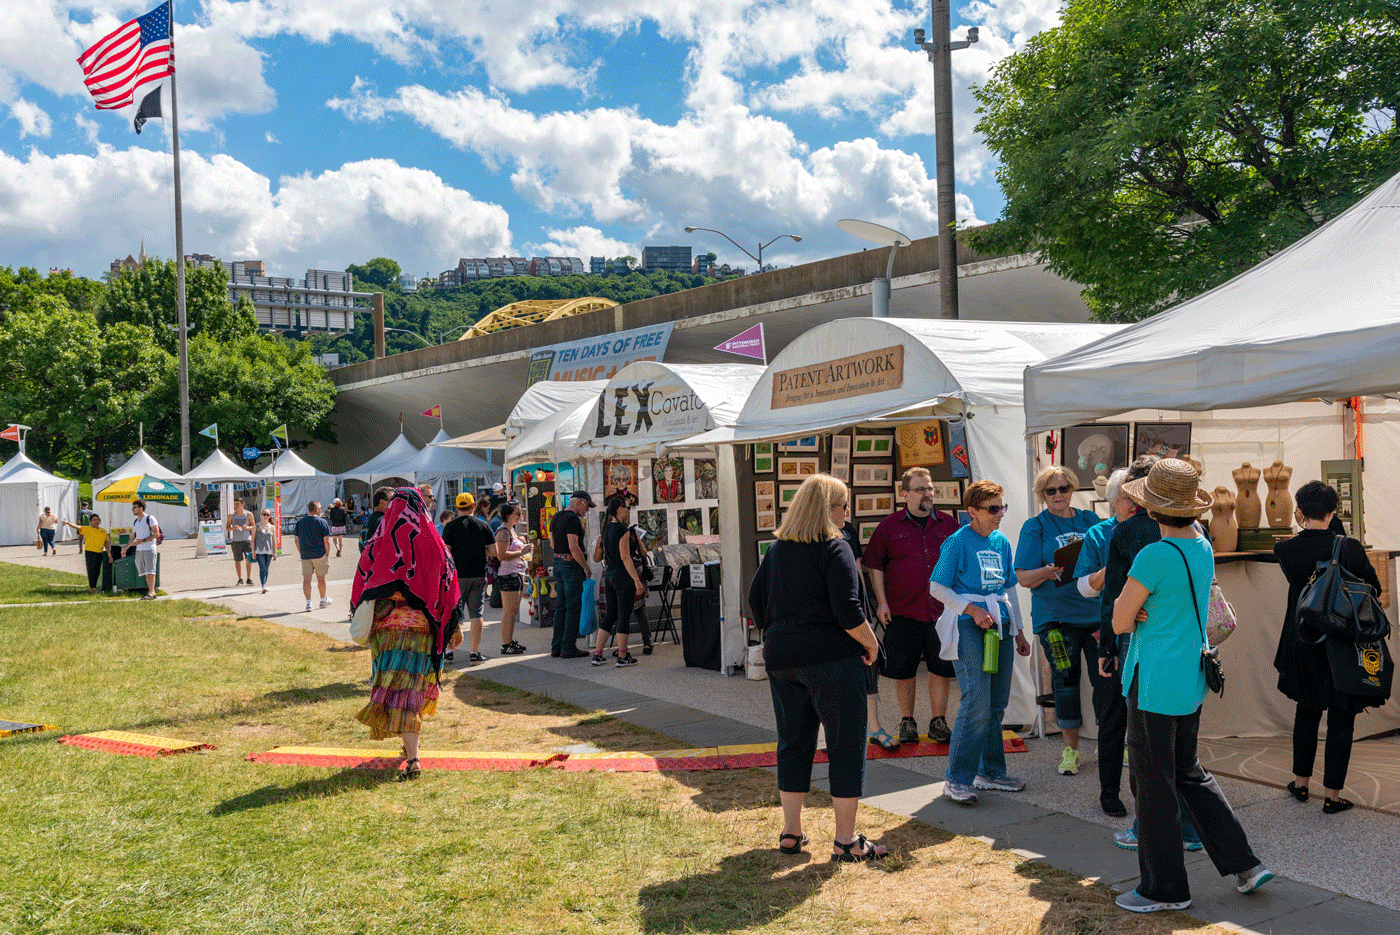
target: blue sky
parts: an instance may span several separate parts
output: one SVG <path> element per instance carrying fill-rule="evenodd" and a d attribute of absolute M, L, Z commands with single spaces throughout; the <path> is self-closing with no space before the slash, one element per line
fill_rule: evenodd
<path fill-rule="evenodd" d="M 786 232 L 804 239 L 775 243 L 764 259 L 783 265 L 849 252 L 862 246 L 835 226 L 843 216 L 874 220 L 920 238 L 937 230 L 931 66 L 911 45 L 912 29 L 928 26 L 928 0 L 769 0 L 458 0 L 189 0 L 175 5 L 186 251 L 264 260 L 275 275 L 301 276 L 308 267 L 338 268 L 384 254 L 419 275 L 453 266 L 461 255 L 638 255 L 646 244 L 689 244 L 735 265 L 753 264 L 719 236 L 683 233 L 685 225 L 722 229 L 749 248 Z M 97 112 L 86 95 L 75 59 L 87 45 L 153 3 L 27 1 L 7 6 L 0 37 L 0 265 L 59 266 L 94 277 L 145 241 L 150 253 L 173 255 L 168 120 L 133 134 L 130 111 Z M 954 9 L 955 33 L 977 24 L 982 42 L 955 55 L 960 221 L 993 221 L 1001 208 L 994 163 L 975 133 L 971 86 L 985 80 L 997 61 L 1058 20 L 1058 0 L 982 0 Z"/>

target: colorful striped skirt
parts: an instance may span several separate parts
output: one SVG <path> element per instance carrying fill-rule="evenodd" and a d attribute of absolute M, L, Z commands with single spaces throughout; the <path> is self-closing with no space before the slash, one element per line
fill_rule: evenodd
<path fill-rule="evenodd" d="M 396 601 L 388 614 L 377 615 L 370 637 L 373 664 L 370 701 L 355 717 L 370 728 L 372 739 L 378 740 L 408 732 L 421 732 L 423 717 L 435 713 L 439 694 L 438 675 L 433 664 L 433 637 L 427 620 L 422 613 Z"/>

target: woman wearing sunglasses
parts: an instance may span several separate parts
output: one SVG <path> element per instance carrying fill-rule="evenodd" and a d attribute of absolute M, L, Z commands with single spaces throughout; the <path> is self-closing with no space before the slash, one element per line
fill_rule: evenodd
<path fill-rule="evenodd" d="M 1040 471 L 1032 487 L 1045 508 L 1022 525 L 1015 556 L 1017 582 L 1032 592 L 1032 626 L 1051 665 L 1056 720 L 1062 731 L 1066 745 L 1057 771 L 1062 775 L 1075 775 L 1080 769 L 1079 734 L 1082 723 L 1080 691 L 1081 673 L 1087 670 L 1092 688 L 1096 724 L 1106 700 L 1106 679 L 1099 673 L 1097 633 L 1101 614 L 1100 600 L 1081 596 L 1072 567 L 1055 567 L 1055 551 L 1084 539 L 1087 532 L 1101 521 L 1093 511 L 1075 508 L 1070 501 L 1079 484 L 1076 475 L 1064 466 L 1053 466 Z M 1058 664 L 1052 648 L 1051 634 L 1057 631 L 1062 649 Z"/>
<path fill-rule="evenodd" d="M 971 520 L 945 541 L 930 580 L 929 593 L 945 607 L 936 625 L 941 647 L 939 657 L 953 661 L 962 700 L 952 734 L 944 793 L 957 804 L 971 806 L 979 801 L 974 789 L 1016 792 L 1025 788 L 1024 781 L 1007 775 L 1001 724 L 1009 697 L 1013 667 L 1012 644 L 1022 657 L 1030 653 L 1030 646 L 1023 634 L 1012 569 L 1012 554 L 1009 542 L 998 529 L 1005 515 L 1003 488 L 990 480 L 979 480 L 968 486 L 963 499 Z M 985 659 L 989 647 L 996 655 Z"/>

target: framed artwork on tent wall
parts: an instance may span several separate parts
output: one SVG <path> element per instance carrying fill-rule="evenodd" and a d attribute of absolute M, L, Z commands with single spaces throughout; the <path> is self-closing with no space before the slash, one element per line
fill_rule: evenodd
<path fill-rule="evenodd" d="M 862 464 L 853 465 L 853 485 L 858 486 L 870 486 L 889 487 L 894 481 L 894 469 L 892 464 Z"/>
<path fill-rule="evenodd" d="M 775 491 L 775 482 L 771 480 L 754 481 L 755 493 L 755 511 L 756 529 L 760 531 L 770 531 L 776 529 L 777 523 L 777 515 Z"/>
<path fill-rule="evenodd" d="M 853 512 L 857 517 L 870 516 L 878 516 L 882 517 L 894 511 L 894 497 L 892 493 L 874 493 L 858 492 L 855 497 L 855 508 Z"/>
<path fill-rule="evenodd" d="M 847 483 L 850 479 L 851 457 L 851 436 L 844 434 L 840 434 L 832 437 L 831 474 L 837 479 Z"/>
<path fill-rule="evenodd" d="M 778 462 L 778 476 L 780 480 L 790 480 L 801 479 L 819 473 L 820 459 L 816 457 L 779 457 Z"/>
<path fill-rule="evenodd" d="M 679 537 L 681 543 L 687 542 L 689 536 L 699 536 L 704 534 L 702 523 L 702 514 L 700 508 L 679 510 L 677 514 L 677 521 Z"/>
<path fill-rule="evenodd" d="M 1134 424 L 1133 439 L 1133 459 L 1149 453 L 1161 457 L 1179 457 L 1190 453 L 1192 422 L 1140 422 Z"/>
<path fill-rule="evenodd" d="M 775 540 L 768 539 L 766 540 L 759 540 L 757 543 L 757 555 L 760 563 Z"/>
<path fill-rule="evenodd" d="M 1062 450 L 1062 464 L 1074 471 L 1078 478 L 1080 490 L 1092 490 L 1095 476 L 1108 476 L 1113 471 L 1127 466 L 1130 460 L 1130 423 L 1091 423 L 1068 427 L 1063 431 Z"/>
<path fill-rule="evenodd" d="M 753 461 L 755 473 L 769 473 L 773 471 L 775 463 L 774 454 L 774 445 L 770 442 L 753 444 Z"/>
<path fill-rule="evenodd" d="M 718 499 L 718 476 L 716 459 L 710 458 L 708 459 L 694 459 L 693 464 L 695 487 L 695 498 L 703 500 Z"/>
<path fill-rule="evenodd" d="M 899 460 L 902 467 L 906 469 L 917 466 L 928 467 L 944 465 L 946 459 L 944 449 L 944 434 L 941 420 L 933 419 L 924 422 L 902 425 L 897 430 Z"/>
<path fill-rule="evenodd" d="M 957 481 L 933 481 L 932 485 L 933 489 L 932 495 L 935 505 L 947 505 L 960 506 L 962 501 L 961 484 Z"/>
<path fill-rule="evenodd" d="M 660 458 L 652 460 L 651 472 L 654 503 L 682 503 L 686 499 L 685 492 L 684 471 L 683 458 Z"/>
<path fill-rule="evenodd" d="M 879 520 L 867 520 L 859 523 L 857 528 L 859 542 L 863 545 L 868 544 L 880 522 Z"/>
<path fill-rule="evenodd" d="M 647 548 L 652 549 L 669 543 L 668 523 L 667 510 L 663 509 L 648 509 L 638 510 L 636 514 L 636 521 L 648 534 Z"/>
<path fill-rule="evenodd" d="M 786 452 L 816 452 L 820 450 L 820 437 L 814 435 L 801 438 L 789 439 L 778 443 L 778 448 Z"/>
<path fill-rule="evenodd" d="M 801 484 L 781 484 L 778 489 L 778 504 L 781 509 L 785 510 L 790 507 Z"/>
<path fill-rule="evenodd" d="M 629 505 L 638 504 L 638 490 L 639 474 L 638 461 L 634 459 L 611 459 L 604 461 L 604 503 L 620 493 L 625 496 Z"/>
<path fill-rule="evenodd" d="M 894 453 L 894 436 L 890 434 L 878 434 L 874 435 L 859 435 L 855 437 L 853 447 L 853 456 L 857 458 L 891 458 Z"/>

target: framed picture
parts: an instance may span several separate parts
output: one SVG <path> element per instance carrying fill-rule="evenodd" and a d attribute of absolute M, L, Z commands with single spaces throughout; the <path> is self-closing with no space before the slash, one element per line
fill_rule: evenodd
<path fill-rule="evenodd" d="M 894 436 L 890 434 L 880 434 L 876 435 L 859 435 L 855 437 L 853 445 L 853 456 L 857 458 L 890 457 L 894 450 Z"/>
<path fill-rule="evenodd" d="M 917 466 L 929 467 L 943 465 L 945 461 L 942 421 L 934 419 L 928 421 L 903 425 L 898 428 L 896 433 L 898 442 L 899 460 L 902 467 L 907 468 Z"/>
<path fill-rule="evenodd" d="M 1092 490 L 1095 476 L 1107 476 L 1116 469 L 1126 467 L 1130 460 L 1130 423 L 1092 423 L 1064 428 L 1061 449 L 1063 454 L 1061 463 L 1073 470 L 1078 477 L 1080 490 Z"/>
<path fill-rule="evenodd" d="M 780 480 L 803 478 L 819 473 L 820 460 L 816 457 L 781 457 L 777 459 L 778 469 L 777 473 Z"/>
<path fill-rule="evenodd" d="M 847 483 L 850 478 L 851 454 L 851 437 L 843 434 L 832 437 L 831 474 L 839 480 Z"/>
<path fill-rule="evenodd" d="M 755 473 L 771 473 L 774 469 L 774 445 L 770 442 L 753 444 L 753 460 Z"/>
<path fill-rule="evenodd" d="M 893 464 L 855 464 L 853 468 L 853 485 L 858 486 L 877 486 L 886 487 L 892 485 L 894 473 Z"/>
<path fill-rule="evenodd" d="M 885 516 L 894 511 L 894 497 L 892 493 L 883 492 L 879 493 L 870 493 L 858 492 L 855 496 L 855 504 L 854 515 L 859 516 Z"/>
<path fill-rule="evenodd" d="M 679 503 L 685 501 L 685 490 L 683 466 L 683 458 L 660 458 L 652 460 L 651 471 L 654 503 L 660 504 L 669 503 Z"/>
<path fill-rule="evenodd" d="M 760 509 L 756 511 L 756 530 L 761 532 L 764 531 L 774 531 L 777 527 L 777 514 L 775 510 L 764 510 Z M 770 498 L 767 505 L 772 506 L 772 502 Z"/>
<path fill-rule="evenodd" d="M 694 468 L 695 494 L 696 499 L 718 499 L 718 476 L 716 459 L 695 459 L 693 462 Z"/>
<path fill-rule="evenodd" d="M 768 539 L 766 540 L 759 540 L 757 543 L 757 554 L 760 563 L 775 540 Z"/>
<path fill-rule="evenodd" d="M 789 439 L 778 443 L 778 449 L 785 451 L 798 451 L 815 452 L 820 450 L 819 437 L 814 435 L 801 438 Z"/>
<path fill-rule="evenodd" d="M 801 484 L 783 484 L 778 486 L 778 506 L 782 509 L 787 509 L 791 504 Z"/>
<path fill-rule="evenodd" d="M 970 513 L 965 510 L 959 510 L 956 515 L 960 526 L 965 526 L 970 525 Z"/>
<path fill-rule="evenodd" d="M 966 440 L 966 425 L 960 420 L 950 423 L 947 427 L 947 436 L 948 440 L 951 475 L 955 478 L 970 478 L 970 463 Z"/>
<path fill-rule="evenodd" d="M 645 509 L 636 511 L 636 522 L 645 530 L 647 537 L 646 545 L 650 549 L 663 545 L 669 544 L 668 521 L 667 510 L 663 509 Z"/>
<path fill-rule="evenodd" d="M 715 536 L 720 534 L 719 506 L 713 506 L 709 508 L 709 514 L 708 518 L 709 522 L 709 535 Z"/>
<path fill-rule="evenodd" d="M 689 536 L 699 536 L 704 534 L 702 524 L 702 515 L 700 509 L 686 509 L 678 511 L 677 515 L 679 539 L 682 544 L 687 542 Z"/>
<path fill-rule="evenodd" d="M 1134 425 L 1133 438 L 1133 459 L 1145 454 L 1152 454 L 1161 457 L 1179 457 L 1190 453 L 1191 433 L 1192 424 L 1188 422 L 1139 422 Z"/>
<path fill-rule="evenodd" d="M 870 520 L 860 522 L 857 527 L 859 542 L 863 545 L 868 544 L 875 531 L 879 524 L 880 520 Z"/>
<path fill-rule="evenodd" d="M 961 505 L 962 495 L 961 487 L 958 481 L 933 481 L 932 485 L 933 489 L 932 495 L 935 504 L 946 505 Z"/>
<path fill-rule="evenodd" d="M 634 459 L 611 459 L 604 461 L 604 484 L 603 499 L 605 503 L 619 493 L 624 494 L 630 506 L 638 503 L 638 461 Z"/>

